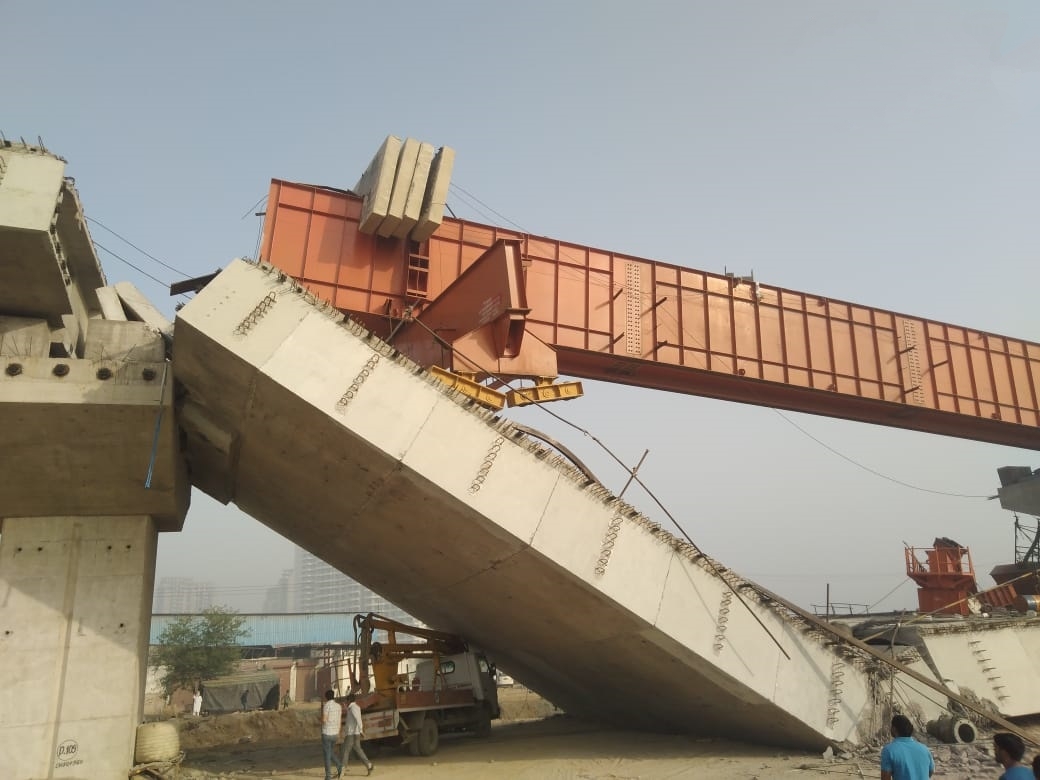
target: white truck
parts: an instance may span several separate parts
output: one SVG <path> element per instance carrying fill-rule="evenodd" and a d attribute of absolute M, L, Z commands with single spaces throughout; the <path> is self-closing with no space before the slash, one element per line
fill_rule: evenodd
<path fill-rule="evenodd" d="M 483 737 L 490 734 L 492 720 L 500 716 L 494 667 L 482 652 L 470 649 L 464 638 L 448 633 L 411 626 L 371 613 L 354 617 L 356 660 L 353 666 L 351 688 L 362 711 L 365 740 L 406 746 L 413 755 L 429 756 L 437 751 L 441 732 L 467 731 Z M 386 632 L 386 642 L 374 641 L 376 631 Z M 399 641 L 398 635 L 405 635 L 405 641 Z"/>

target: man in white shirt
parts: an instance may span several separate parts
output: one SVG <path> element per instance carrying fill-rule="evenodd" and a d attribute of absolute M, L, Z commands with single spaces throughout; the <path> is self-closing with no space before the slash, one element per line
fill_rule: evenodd
<path fill-rule="evenodd" d="M 335 778 L 342 776 L 343 764 L 335 752 L 334 747 L 341 729 L 342 708 L 335 700 L 335 693 L 331 689 L 326 691 L 321 713 L 321 738 L 323 751 L 325 771 L 325 780 L 333 780 L 332 769 L 333 761 L 337 766 L 337 772 Z"/>
<path fill-rule="evenodd" d="M 367 757 L 361 746 L 361 741 L 363 737 L 363 721 L 360 708 L 356 701 L 356 695 L 352 693 L 347 698 L 348 704 L 346 708 L 345 723 L 345 734 L 340 756 L 341 764 L 345 769 L 349 763 L 350 751 L 354 752 L 366 767 L 369 776 L 374 768 L 372 763 Z"/>

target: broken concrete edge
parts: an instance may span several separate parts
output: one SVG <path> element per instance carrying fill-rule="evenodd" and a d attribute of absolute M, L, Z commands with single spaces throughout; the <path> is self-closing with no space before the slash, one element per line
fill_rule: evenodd
<path fill-rule="evenodd" d="M 95 250 L 95 244 L 90 234 L 89 226 L 74 181 L 71 177 L 65 177 L 61 204 L 58 225 L 59 240 L 65 249 L 71 275 L 84 301 L 90 316 L 95 316 L 101 312 L 101 304 L 96 295 L 96 290 L 108 285 L 100 260 Z"/>
<path fill-rule="evenodd" d="M 127 316 L 117 292 L 114 287 L 107 286 L 97 288 L 96 292 L 101 308 L 102 317 L 107 320 L 123 321 L 127 321 Z"/>
<path fill-rule="evenodd" d="M 48 355 L 52 341 L 52 332 L 45 319 L 0 315 L 0 355 L 12 357 L 44 357 Z"/>
<path fill-rule="evenodd" d="M 156 329 L 162 336 L 168 345 L 172 344 L 174 325 L 140 292 L 136 286 L 129 282 L 124 281 L 114 285 L 116 293 L 126 310 L 132 316 Z"/>
<path fill-rule="evenodd" d="M 4 315 L 0 314 L 0 355 L 8 358 L 51 357 L 63 359 L 109 360 L 151 363 L 167 359 L 167 348 L 161 333 L 146 322 L 98 318 L 87 320 L 83 332 L 78 330 L 70 314 L 66 328 L 51 328 L 46 319 Z M 77 350 L 76 343 L 81 345 Z"/>

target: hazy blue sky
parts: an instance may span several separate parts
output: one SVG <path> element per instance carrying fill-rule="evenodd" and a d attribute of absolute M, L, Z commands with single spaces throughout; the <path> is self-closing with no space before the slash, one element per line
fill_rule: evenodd
<path fill-rule="evenodd" d="M 273 177 L 350 188 L 387 133 L 456 148 L 455 183 L 481 203 L 456 190 L 448 203 L 460 217 L 519 226 L 530 232 L 712 271 L 754 272 L 760 282 L 1040 341 L 1040 5 L 1034 1 L 685 2 L 367 3 L 152 2 L 2 3 L 0 131 L 36 139 L 68 159 L 88 215 L 187 276 L 203 275 L 255 250 L 259 221 L 251 213 Z M 640 475 L 701 547 L 733 568 L 804 605 L 823 602 L 827 582 L 835 600 L 873 604 L 896 589 L 878 608 L 910 606 L 917 602 L 903 570 L 903 542 L 926 547 L 939 535 L 970 545 L 984 585 L 991 567 L 1012 557 L 1011 514 L 980 497 L 995 494 L 998 465 L 1040 465 L 1034 452 L 625 387 L 586 383 L 586 398 L 552 407 L 633 463 L 650 450 Z M 183 533 L 161 537 L 158 575 L 212 579 L 239 608 L 253 608 L 292 558 L 290 546 L 254 521 L 197 493 Z M 172 315 L 166 284 L 181 277 L 94 225 L 93 238 L 154 278 L 101 251 L 110 281 L 130 280 Z M 535 408 L 513 415 L 566 441 L 617 491 L 627 476 L 582 438 Z M 632 489 L 625 497 L 660 520 L 649 498 Z"/>

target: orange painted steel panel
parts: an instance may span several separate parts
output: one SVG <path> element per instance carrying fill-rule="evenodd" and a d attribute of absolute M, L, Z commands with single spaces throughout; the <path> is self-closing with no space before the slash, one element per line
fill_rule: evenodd
<path fill-rule="evenodd" d="M 360 200 L 349 193 L 274 180 L 268 204 L 261 258 L 279 267 L 325 297 L 361 321 L 386 338 L 407 306 L 418 299 L 435 299 L 498 239 L 519 240 L 524 258 L 528 307 L 527 330 L 557 350 L 560 374 L 725 399 L 1040 450 L 1040 344 L 711 273 L 460 220 L 446 219 L 429 240 L 418 246 L 403 240 L 375 238 L 359 233 Z M 413 278 L 422 278 L 425 289 L 416 291 Z M 429 267 L 409 270 L 409 262 Z"/>
<path fill-rule="evenodd" d="M 502 240 L 497 242 L 476 262 L 468 267 L 455 282 L 432 301 L 416 308 L 415 319 L 404 322 L 394 335 L 393 345 L 420 364 L 474 373 L 481 379 L 488 378 L 487 372 L 499 376 L 556 376 L 558 372 L 555 355 L 536 341 L 524 343 L 526 317 L 528 310 L 524 286 L 520 242 L 516 240 Z M 454 355 L 443 348 L 444 343 L 454 346 Z"/>
<path fill-rule="evenodd" d="M 918 584 L 919 609 L 922 613 L 969 614 L 967 599 L 978 592 L 972 560 L 968 548 L 946 544 L 923 550 L 909 547 L 905 548 L 908 577 Z M 927 562 L 922 562 L 918 556 L 919 551 L 924 553 Z M 941 540 L 936 540 L 937 546 Z"/>

